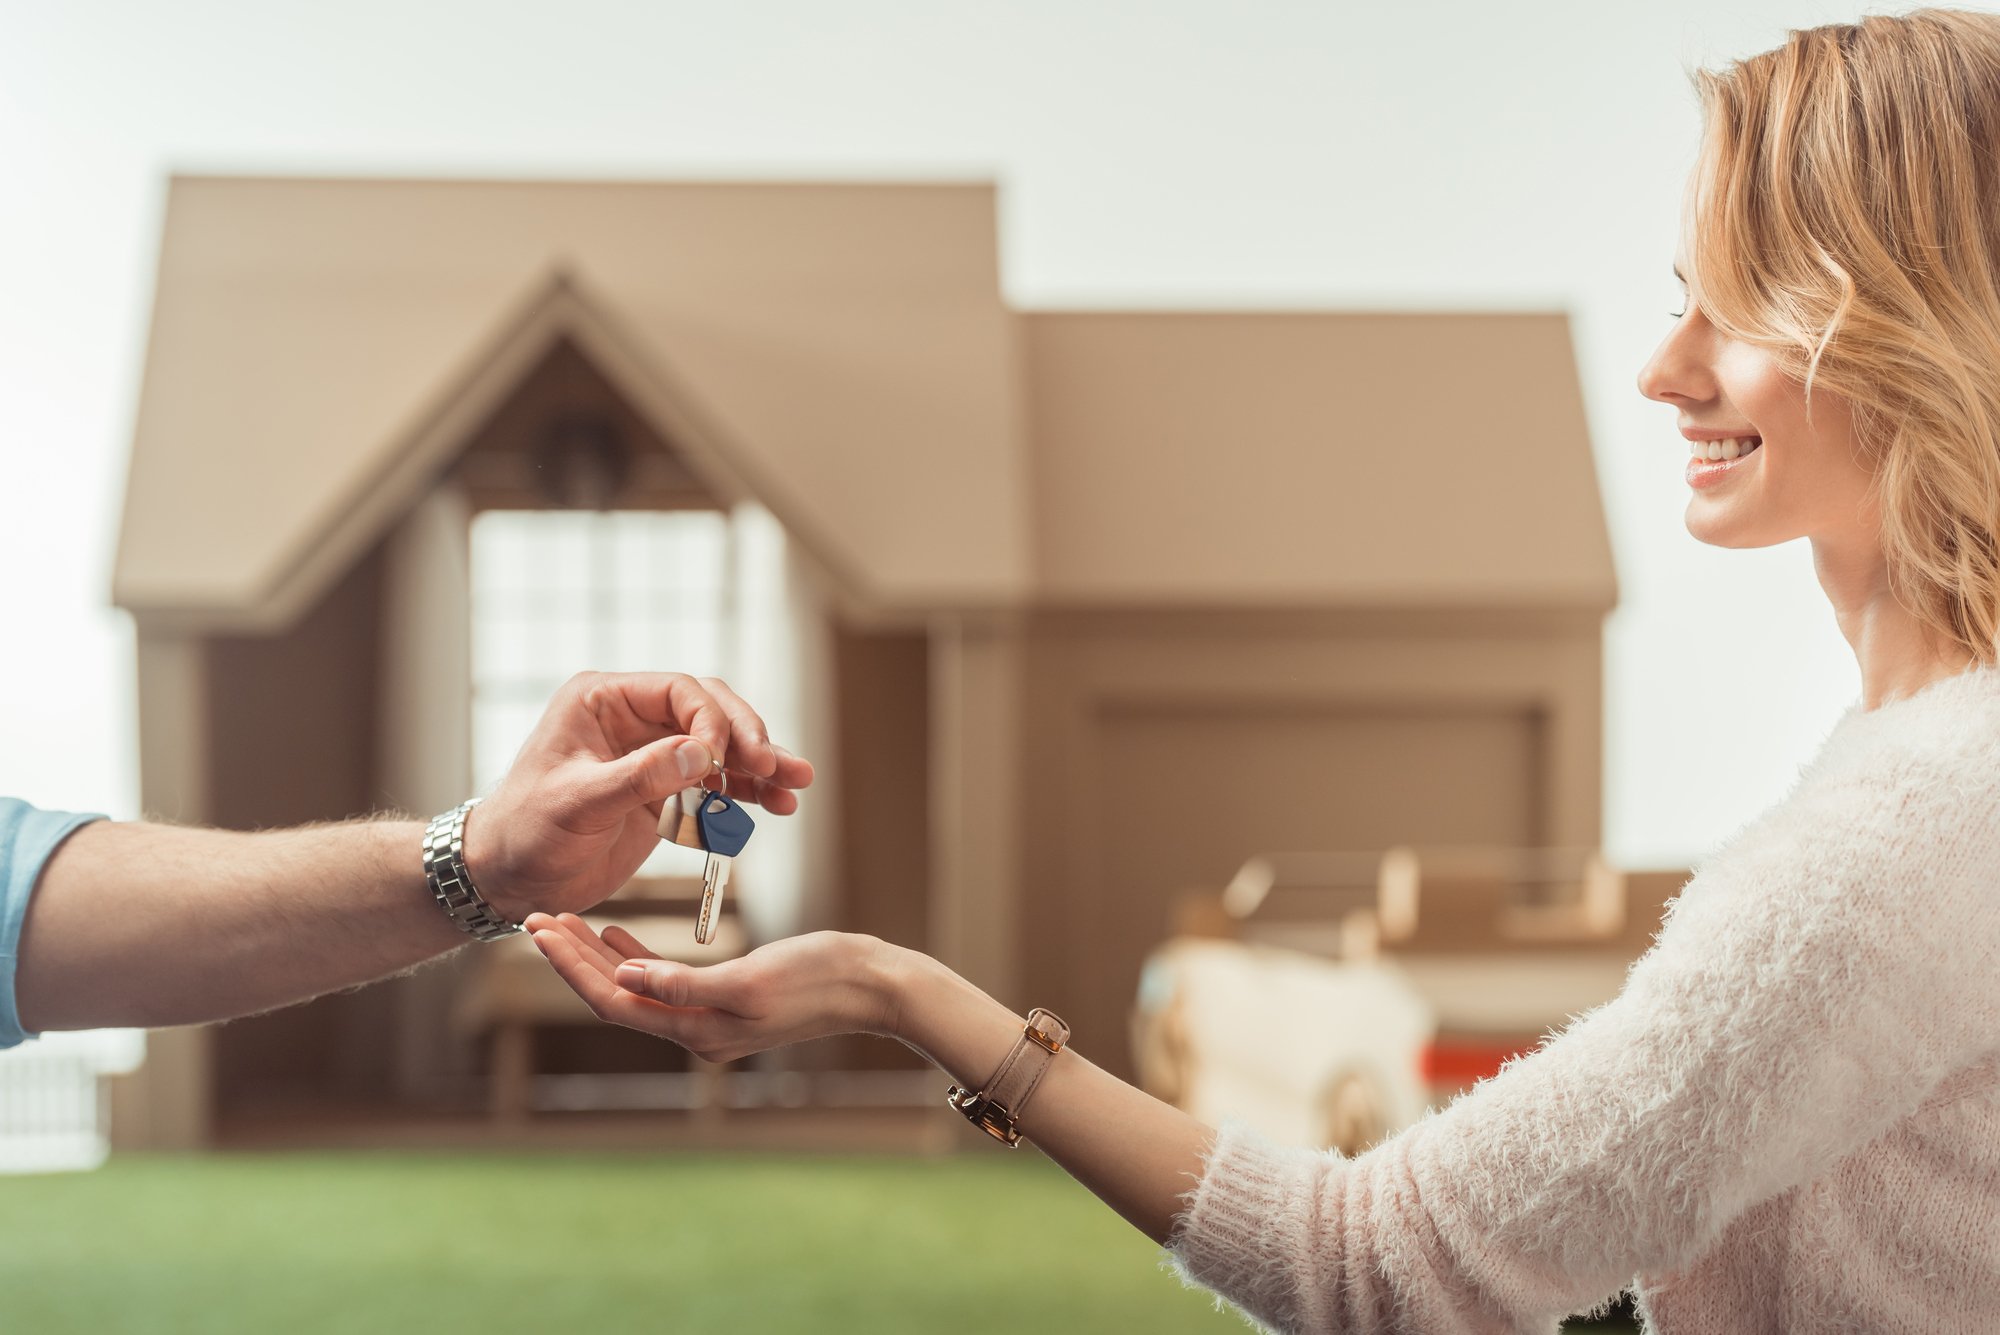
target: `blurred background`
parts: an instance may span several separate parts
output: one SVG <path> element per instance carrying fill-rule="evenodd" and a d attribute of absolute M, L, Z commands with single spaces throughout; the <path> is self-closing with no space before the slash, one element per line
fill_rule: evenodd
<path fill-rule="evenodd" d="M 348 4 L 0 5 L 0 555 L 10 579 L 0 666 L 0 790 L 43 806 L 251 827 L 449 805 L 493 782 L 555 685 L 583 666 L 721 672 L 825 775 L 805 815 L 760 827 L 717 952 L 825 925 L 921 944 L 1012 1004 L 1059 1010 L 1094 1057 L 1206 1116 L 1242 1115 L 1294 1141 L 1365 1149 L 1614 990 L 1690 865 L 1781 792 L 1857 686 L 1802 547 L 1719 553 L 1683 532 L 1685 444 L 1632 380 L 1681 300 L 1670 267 L 1697 115 L 1685 74 L 1851 9 L 1742 1 L 1664 6 L 1020 5 Z M 63 1036 L 0 1058 L 0 1167 L 41 1174 L 0 1187 L 0 1268 L 41 1329 L 557 1327 L 605 1317 L 688 1329 L 1229 1328 L 1047 1166 L 992 1162 L 900 1050 L 840 1042 L 718 1069 L 585 1020 L 529 951 L 496 948 L 366 991 L 209 1031 Z M 684 941 L 692 860 L 668 848 L 606 912 L 657 944 Z M 1070 1230 L 1065 1277 L 1023 1296 L 1000 1238 L 1011 1219 Z"/>

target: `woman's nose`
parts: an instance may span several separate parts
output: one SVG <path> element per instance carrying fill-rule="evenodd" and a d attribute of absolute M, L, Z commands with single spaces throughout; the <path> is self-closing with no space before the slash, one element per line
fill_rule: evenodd
<path fill-rule="evenodd" d="M 1700 335 L 1698 314 L 1691 310 L 1678 320 L 1639 371 L 1636 385 L 1643 396 L 1659 402 L 1674 404 L 1698 403 L 1713 397 L 1712 378 L 1703 355 L 1706 342 Z"/>

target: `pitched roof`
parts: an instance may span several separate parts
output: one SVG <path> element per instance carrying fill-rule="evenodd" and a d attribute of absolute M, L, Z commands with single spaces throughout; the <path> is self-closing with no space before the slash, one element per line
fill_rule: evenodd
<path fill-rule="evenodd" d="M 115 601 L 143 616 L 209 628 L 274 629 L 309 607 L 449 465 L 475 429 L 559 339 L 571 341 L 670 439 L 714 494 L 759 499 L 865 604 L 914 611 L 1033 605 L 1528 606 L 1606 610 L 1616 593 L 1565 319 L 1556 315 L 1011 313 L 1000 298 L 993 189 L 980 185 L 585 183 L 179 178 L 172 183 L 115 580 Z"/>
<path fill-rule="evenodd" d="M 1607 611 L 1615 602 L 1615 579 L 1566 317 L 1558 314 L 1196 313 L 1038 313 L 1025 317 L 1040 596 L 1053 603 L 1390 607 L 1516 606 Z"/>
<path fill-rule="evenodd" d="M 576 336 L 625 373 L 620 386 L 683 419 L 685 444 L 743 483 L 872 596 L 888 603 L 1016 601 L 1029 567 L 1025 458 L 1018 422 L 1013 321 L 999 299 L 993 193 L 989 186 L 542 183 L 180 178 L 171 187 L 114 587 L 115 601 L 135 611 L 211 624 L 279 625 L 301 610 L 407 507 L 486 408 L 559 337 Z"/>

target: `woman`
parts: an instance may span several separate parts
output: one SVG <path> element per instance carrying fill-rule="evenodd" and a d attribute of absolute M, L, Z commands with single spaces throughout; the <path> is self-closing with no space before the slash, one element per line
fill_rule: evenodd
<path fill-rule="evenodd" d="M 707 970 L 656 961 L 631 936 L 541 916 L 528 924 L 561 975 L 605 1018 L 664 1036 L 714 1060 L 847 1030 L 891 1035 L 915 1047 L 971 1092 L 987 1089 L 1004 1059 L 1040 1078 L 1028 1096 L 1009 1089 L 1019 1129 L 1130 1222 L 1169 1247 L 1183 1272 L 1279 1330 L 1546 1330 L 1630 1285 L 1657 1331 L 2000 1329 L 2000 767 L 2000 249 L 2000 17 L 1929 11 L 1795 33 L 1782 47 L 1699 79 L 1707 123 L 1684 231 L 1685 310 L 1639 378 L 1644 394 L 1674 408 L 1690 447 L 1688 527 L 1699 540 L 1738 548 L 1809 537 L 1822 586 L 1858 659 L 1864 690 L 1782 804 L 1749 824 L 1687 886 L 1622 994 L 1453 1103 L 1357 1158 L 1276 1148 L 1237 1128 L 1214 1130 L 1114 1079 L 1066 1047 L 1051 1056 L 1016 1014 L 925 957 L 872 939 L 831 933 L 784 941 Z"/>

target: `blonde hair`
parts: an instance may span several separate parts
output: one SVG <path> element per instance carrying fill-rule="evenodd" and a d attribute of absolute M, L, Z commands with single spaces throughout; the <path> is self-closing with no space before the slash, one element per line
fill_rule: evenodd
<path fill-rule="evenodd" d="M 1696 76 L 1706 120 L 1701 157 L 1690 191 L 1686 234 L 1692 296 L 1724 334 L 1777 351 L 1811 393 L 1822 385 L 1853 404 L 1857 439 L 1875 470 L 1891 584 L 1896 596 L 1943 640 L 1990 664 L 2000 632 L 2000 16 L 1934 9 L 1794 32 L 1777 49 Z"/>

